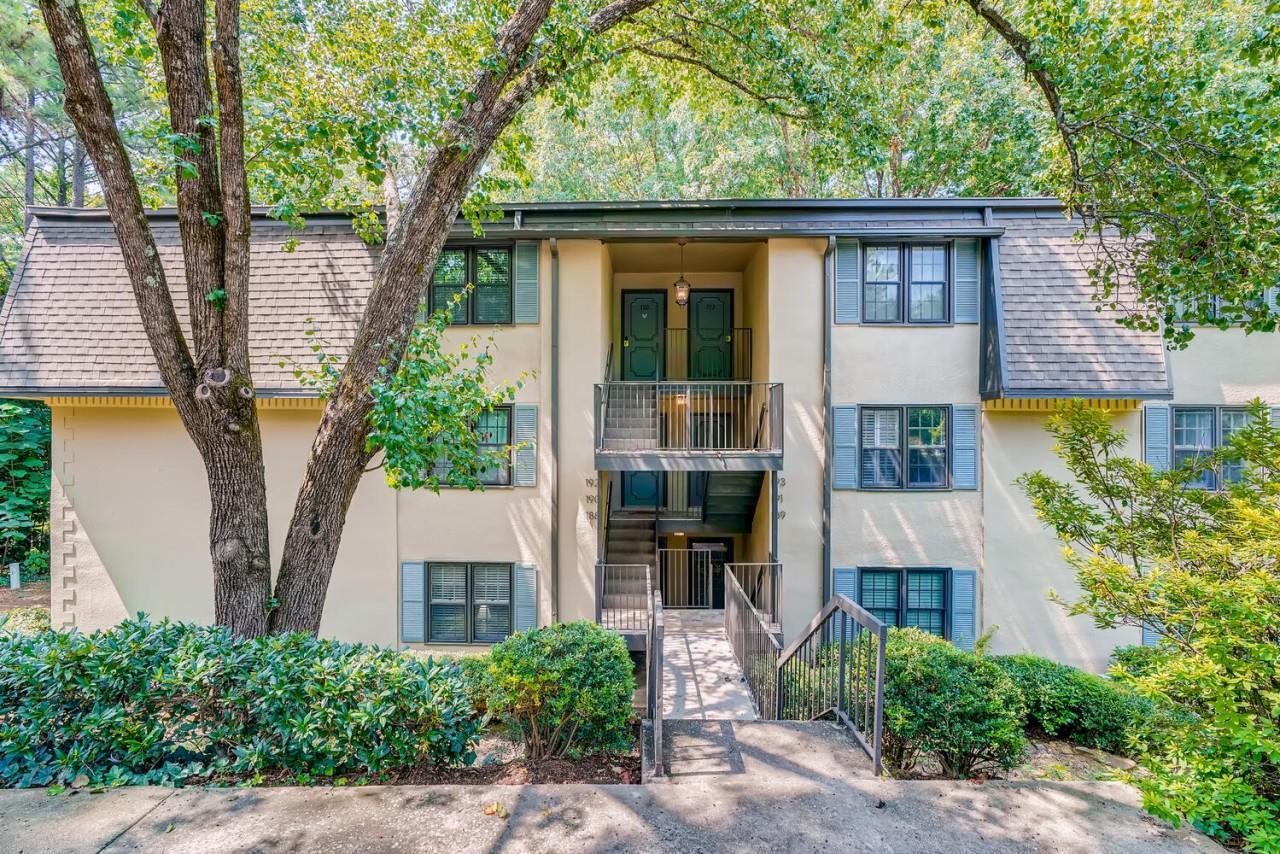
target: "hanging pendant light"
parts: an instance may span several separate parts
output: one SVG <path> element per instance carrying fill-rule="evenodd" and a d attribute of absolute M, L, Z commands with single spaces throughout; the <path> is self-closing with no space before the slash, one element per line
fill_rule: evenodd
<path fill-rule="evenodd" d="M 679 238 L 677 242 L 680 247 L 680 274 L 678 279 L 674 283 L 677 305 L 682 307 L 687 306 L 689 300 L 690 286 L 690 282 L 685 279 L 684 272 L 684 248 L 687 241 L 683 238 Z"/>

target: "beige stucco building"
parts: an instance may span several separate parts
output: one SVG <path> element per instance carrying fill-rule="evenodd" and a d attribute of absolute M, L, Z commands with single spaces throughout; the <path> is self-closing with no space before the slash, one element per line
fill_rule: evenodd
<path fill-rule="evenodd" d="M 1257 396 L 1280 405 L 1280 338 L 1203 329 L 1187 351 L 1167 353 L 1159 335 L 1123 329 L 1091 302 L 1087 252 L 1051 200 L 968 199 L 514 205 L 478 239 L 461 223 L 428 294 L 440 306 L 459 284 L 477 286 L 456 319 L 458 341 L 496 327 L 496 377 L 533 373 L 513 404 L 478 426 L 490 444 L 520 446 L 486 491 L 396 492 L 375 472 L 366 476 L 351 507 L 324 614 L 323 633 L 351 640 L 467 651 L 531 624 L 623 614 L 646 567 L 669 607 L 719 607 L 727 571 L 780 579 L 783 633 L 796 633 L 834 592 L 844 593 L 888 622 L 917 624 L 966 645 L 993 626 L 996 651 L 1028 650 L 1099 670 L 1114 646 L 1140 642 L 1140 630 L 1102 631 L 1050 601 L 1050 590 L 1071 597 L 1073 578 L 1013 480 L 1031 469 L 1060 471 L 1042 422 L 1061 399 L 1083 398 L 1116 414 L 1137 452 L 1160 464 L 1223 438 L 1243 403 Z M 94 630 L 138 611 L 204 622 L 212 618 L 204 469 L 165 396 L 146 344 L 109 221 L 101 211 L 37 209 L 0 321 L 0 395 L 46 399 L 53 411 L 52 607 L 55 625 Z M 278 550 L 322 404 L 296 383 L 290 361 L 310 358 L 305 330 L 313 327 L 335 353 L 351 340 L 377 256 L 339 217 L 317 217 L 299 234 L 261 216 L 255 219 L 252 349 L 264 439 L 274 545 Z M 170 212 L 157 212 L 152 223 L 183 313 L 177 226 Z"/>

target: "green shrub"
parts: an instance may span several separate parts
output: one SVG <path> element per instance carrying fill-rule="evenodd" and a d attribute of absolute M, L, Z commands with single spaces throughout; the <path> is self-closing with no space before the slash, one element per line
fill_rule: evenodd
<path fill-rule="evenodd" d="M 937 760 L 946 776 L 966 778 L 984 771 L 1012 768 L 1022 760 L 1027 746 L 1024 734 L 1025 704 L 1011 678 L 990 659 L 961 650 L 941 639 L 914 629 L 891 629 L 886 654 L 884 756 L 890 767 L 903 772 L 912 770 L 925 755 Z"/>
<path fill-rule="evenodd" d="M 1130 645 L 1116 648 L 1111 654 L 1109 663 L 1113 676 L 1122 673 L 1132 677 L 1142 677 L 1148 675 L 1157 660 L 1158 650 L 1154 647 L 1139 645 Z"/>
<path fill-rule="evenodd" d="M 233 637 L 227 628 L 150 621 L 143 616 L 93 634 L 48 631 L 34 635 L 0 634 L 0 784 L 17 787 L 58 783 L 179 783 L 191 777 L 235 778 L 265 772 L 283 772 L 306 777 L 374 773 L 422 763 L 450 765 L 473 762 L 478 728 L 465 696 L 460 669 L 448 663 L 416 660 L 391 651 L 291 634 L 248 640 Z"/>
<path fill-rule="evenodd" d="M 1027 725 L 1049 735 L 1063 738 L 1078 744 L 1118 753 L 1133 753 L 1133 738 L 1142 721 L 1151 715 L 1152 702 L 1105 678 L 1034 655 L 994 656 L 993 661 L 1008 673 L 1020 690 L 1027 706 Z"/>
<path fill-rule="evenodd" d="M 517 633 L 493 648 L 488 659 L 488 711 L 508 724 L 524 742 L 528 759 L 571 757 L 625 751 L 631 748 L 630 727 L 634 686 L 631 659 L 621 636 L 589 622 L 573 622 Z"/>

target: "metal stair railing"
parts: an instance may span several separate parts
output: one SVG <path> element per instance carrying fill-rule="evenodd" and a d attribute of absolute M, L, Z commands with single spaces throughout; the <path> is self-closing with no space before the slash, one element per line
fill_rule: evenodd
<path fill-rule="evenodd" d="M 662 596 L 661 591 L 651 590 L 649 597 L 649 615 L 646 645 L 646 663 L 647 669 L 646 686 L 647 712 L 651 722 L 653 747 L 652 766 L 656 777 L 663 777 L 663 718 L 665 697 L 664 686 L 664 622 Z"/>
<path fill-rule="evenodd" d="M 887 626 L 844 595 L 835 594 L 788 647 L 775 651 L 776 641 L 763 614 L 751 604 L 749 597 L 732 574 L 726 574 L 726 631 L 762 717 L 780 720 L 812 720 L 830 715 L 849 730 L 871 759 L 877 776 L 882 772 L 885 657 Z M 773 675 L 773 686 L 765 684 L 764 675 Z"/>

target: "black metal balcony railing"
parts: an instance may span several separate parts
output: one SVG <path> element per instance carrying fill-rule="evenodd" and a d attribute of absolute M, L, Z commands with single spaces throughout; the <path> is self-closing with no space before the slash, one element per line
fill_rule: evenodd
<path fill-rule="evenodd" d="M 666 381 L 662 382 L 612 382 L 598 384 L 595 389 L 596 447 L 598 452 L 623 451 L 707 451 L 780 453 L 782 449 L 782 387 L 780 383 L 724 381 L 720 382 Z"/>
<path fill-rule="evenodd" d="M 781 594 L 782 590 L 781 563 L 765 562 L 747 563 L 727 563 L 725 572 L 734 578 L 754 608 L 762 614 L 766 621 L 772 625 L 780 625 L 782 621 L 781 614 Z"/>
<path fill-rule="evenodd" d="M 665 380 L 752 380 L 752 328 L 733 328 L 724 338 L 691 333 L 688 328 L 669 328 L 665 332 L 664 360 Z"/>

